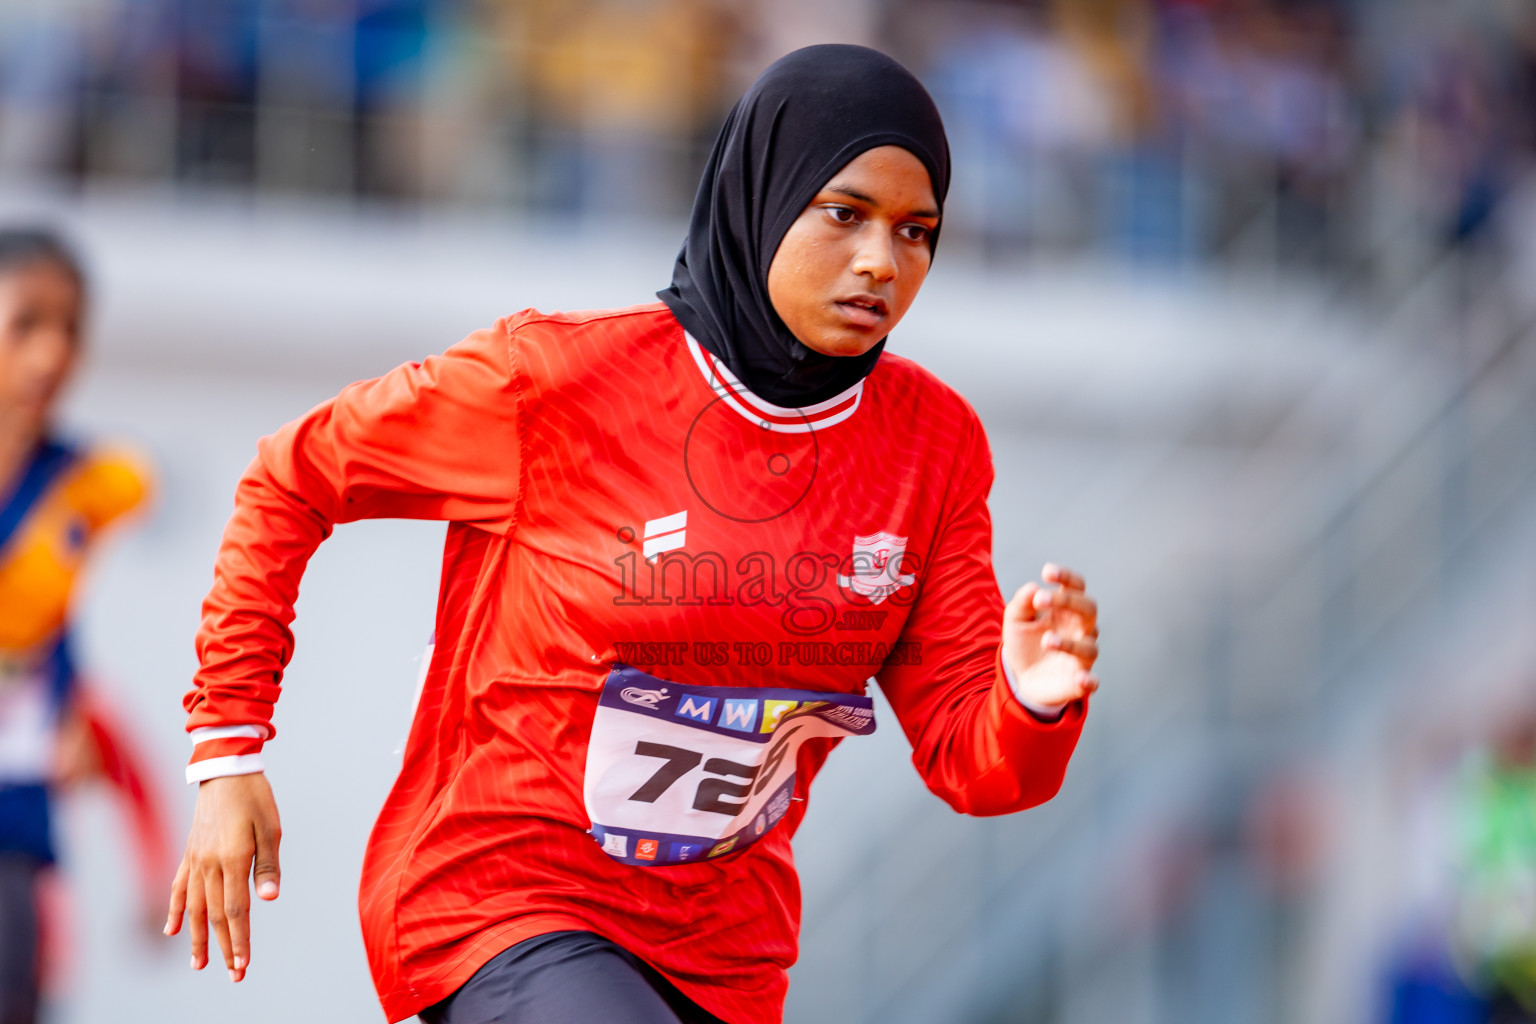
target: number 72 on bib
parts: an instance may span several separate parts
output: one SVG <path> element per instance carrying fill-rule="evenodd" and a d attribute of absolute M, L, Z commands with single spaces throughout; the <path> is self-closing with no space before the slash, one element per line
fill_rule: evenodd
<path fill-rule="evenodd" d="M 593 835 L 611 857 L 636 866 L 655 867 L 691 862 L 736 852 L 761 838 L 783 818 L 793 793 L 797 753 L 806 739 L 866 735 L 874 731 L 873 702 L 862 695 L 766 688 L 684 686 L 654 677 L 630 666 L 618 665 L 610 673 L 595 713 L 584 781 L 584 795 Z"/>

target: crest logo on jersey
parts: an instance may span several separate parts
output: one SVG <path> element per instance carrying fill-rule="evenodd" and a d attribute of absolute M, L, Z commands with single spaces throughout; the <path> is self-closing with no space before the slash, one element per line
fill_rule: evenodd
<path fill-rule="evenodd" d="M 852 575 L 838 574 L 839 586 L 878 604 L 902 587 L 912 585 L 915 581 L 914 575 L 900 573 L 907 539 L 884 531 L 869 535 L 859 535 L 854 538 L 852 560 Z"/>
<path fill-rule="evenodd" d="M 621 699 L 632 704 L 650 709 L 654 709 L 663 701 L 667 699 L 668 692 L 666 688 L 650 689 L 632 686 L 627 686 L 620 693 Z"/>

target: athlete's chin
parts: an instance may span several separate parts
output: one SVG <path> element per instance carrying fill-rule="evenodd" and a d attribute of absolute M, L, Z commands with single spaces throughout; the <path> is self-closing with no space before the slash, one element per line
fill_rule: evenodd
<path fill-rule="evenodd" d="M 824 355 L 839 357 L 854 357 L 864 355 L 877 345 L 889 332 L 884 326 L 867 328 L 837 325 L 816 332 L 809 338 L 799 339 L 808 347 Z"/>

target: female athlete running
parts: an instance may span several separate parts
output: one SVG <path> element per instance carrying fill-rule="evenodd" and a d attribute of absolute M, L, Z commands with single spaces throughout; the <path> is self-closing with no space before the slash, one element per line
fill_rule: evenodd
<path fill-rule="evenodd" d="M 85 301 L 85 278 L 74 255 L 53 235 L 34 230 L 0 229 L 0 1022 L 20 1024 L 36 1019 L 41 968 L 38 881 L 53 863 L 52 799 L 57 787 L 100 775 L 114 784 L 128 805 L 140 850 L 142 893 L 155 892 L 155 918 L 170 851 L 155 799 L 119 730 L 79 682 L 71 653 L 69 615 L 74 584 L 100 531 L 141 502 L 146 487 L 137 461 L 105 449 L 88 449 L 64 443 L 51 431 L 54 402 L 77 360 Z"/>
<path fill-rule="evenodd" d="M 187 778 L 201 782 L 188 849 L 172 893 L 167 933 L 191 919 L 194 968 L 205 966 L 211 930 L 237 982 L 250 964 L 248 878 L 265 900 L 279 894 L 278 813 L 259 758 L 292 644 L 292 606 L 306 561 L 336 523 L 386 516 L 449 520 L 434 650 L 399 776 L 368 842 L 360 894 L 366 949 L 386 1016 L 441 1022 L 778 1022 L 796 949 L 800 899 L 790 844 L 812 779 L 834 745 L 875 728 L 866 680 L 878 678 L 929 788 L 966 814 L 1004 814 L 1047 801 L 1058 789 L 1095 685 L 1095 607 L 1075 575 L 1051 566 L 1003 607 L 991 565 L 990 456 L 978 417 L 964 400 L 914 363 L 880 352 L 922 285 L 938 235 L 949 174 L 948 148 L 936 107 L 916 79 L 886 56 L 857 46 L 811 46 L 773 64 L 731 112 L 704 173 L 687 238 L 661 303 L 592 313 L 518 313 L 437 356 L 359 384 L 265 440 L 240 486 L 197 641 L 202 666 L 186 702 L 194 751 Z"/>

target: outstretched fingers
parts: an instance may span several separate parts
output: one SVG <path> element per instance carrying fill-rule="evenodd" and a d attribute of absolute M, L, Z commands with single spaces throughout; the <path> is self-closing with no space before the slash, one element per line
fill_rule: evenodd
<path fill-rule="evenodd" d="M 1053 590 L 1040 590 L 1033 596 L 1033 603 L 1036 614 L 1051 612 L 1053 622 L 1060 623 L 1064 620 L 1070 623 L 1079 637 L 1093 638 L 1097 636 L 1097 603 L 1080 590 L 1061 587 Z"/>
<path fill-rule="evenodd" d="M 1087 595 L 1084 577 L 1051 562 L 1042 569 L 1043 583 L 1029 583 L 1017 590 L 1005 608 L 1001 654 L 1016 695 L 1026 703 L 1045 706 L 1065 704 L 1096 692 L 1100 682 L 1091 672 L 1099 655 L 1096 602 Z"/>
<path fill-rule="evenodd" d="M 1011 622 L 1029 622 L 1036 619 L 1035 596 L 1042 591 L 1038 583 L 1030 582 L 1019 588 L 1005 608 L 1004 619 L 1005 625 Z"/>
<path fill-rule="evenodd" d="M 1031 667 L 1021 681 L 1026 699 L 1040 705 L 1063 705 L 1087 696 L 1098 688 L 1098 680 L 1077 658 L 1049 649 L 1042 658 Z"/>
<path fill-rule="evenodd" d="M 275 900 L 279 895 L 281 880 L 279 849 L 281 838 L 281 828 L 275 821 L 269 824 L 258 823 L 255 832 L 255 854 L 253 871 L 257 895 L 264 900 Z"/>
<path fill-rule="evenodd" d="M 1064 637 L 1053 631 L 1046 633 L 1042 640 L 1042 644 L 1046 649 L 1060 651 L 1076 657 L 1084 670 L 1091 669 L 1099 654 L 1097 643 L 1093 639 Z"/>
<path fill-rule="evenodd" d="M 205 780 L 200 787 L 185 859 L 173 890 L 167 933 L 175 933 L 183 908 L 191 922 L 193 969 L 202 969 L 211 961 L 210 932 L 220 947 L 231 982 L 243 980 L 251 958 L 251 883 L 254 876 L 258 897 L 276 899 L 280 882 L 277 854 L 280 831 L 276 806 L 264 775 L 259 773 Z"/>
<path fill-rule="evenodd" d="M 208 928 L 205 881 L 200 873 L 193 873 L 189 879 L 186 896 L 186 905 L 191 941 L 191 967 L 195 970 L 201 970 L 208 963 Z"/>
<path fill-rule="evenodd" d="M 1046 563 L 1042 571 L 1042 577 L 1046 582 L 1056 584 L 1065 589 L 1079 591 L 1085 590 L 1086 584 L 1082 576 L 1066 568 L 1055 563 Z"/>
<path fill-rule="evenodd" d="M 250 897 L 247 879 L 250 868 L 230 861 L 223 866 L 223 889 L 222 898 L 228 938 L 220 937 L 225 953 L 226 965 L 232 982 L 242 981 L 249 958 L 249 913 Z"/>
<path fill-rule="evenodd" d="M 174 881 L 165 925 L 163 931 L 166 936 L 173 936 L 180 931 L 187 904 L 187 889 L 190 870 L 188 862 L 183 858 Z"/>
<path fill-rule="evenodd" d="M 213 864 L 203 874 L 205 904 L 207 908 L 208 929 L 213 935 L 224 958 L 227 968 L 233 973 L 233 958 L 228 915 L 225 906 L 225 872 L 219 864 Z M 211 955 L 205 953 L 204 962 L 211 961 Z"/>

